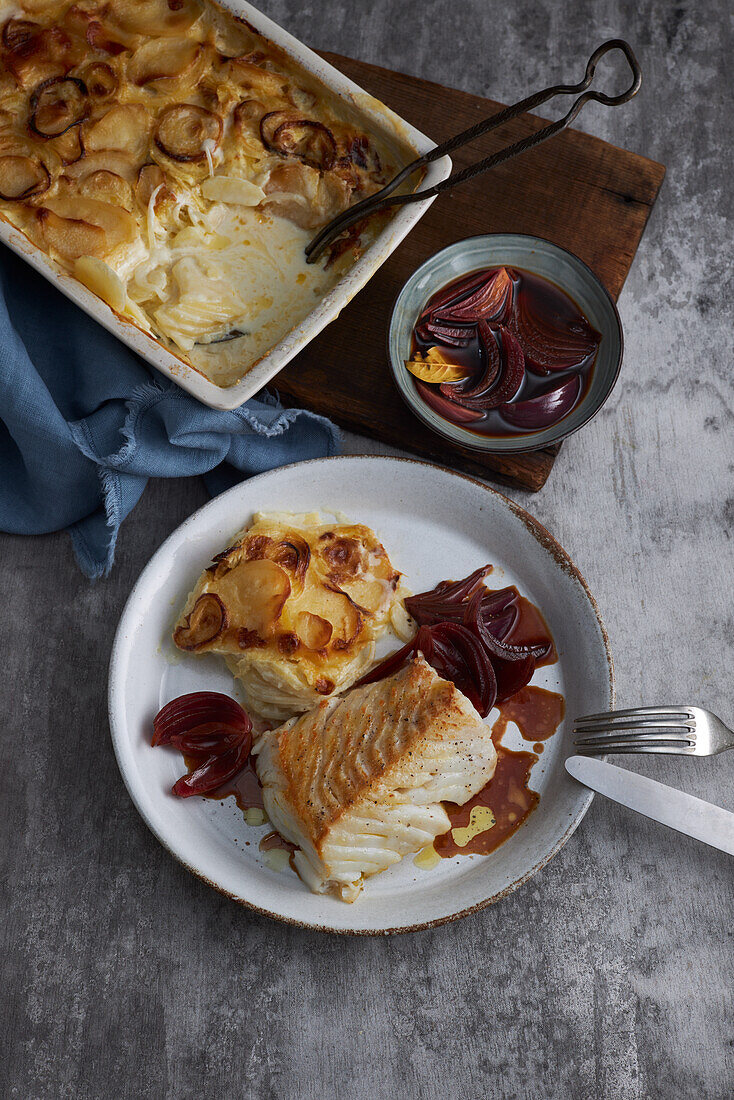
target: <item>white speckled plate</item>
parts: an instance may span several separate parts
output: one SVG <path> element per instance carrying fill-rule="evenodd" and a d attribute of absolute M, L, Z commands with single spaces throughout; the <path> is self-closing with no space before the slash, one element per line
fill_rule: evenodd
<path fill-rule="evenodd" d="M 555 854 L 572 833 L 588 807 L 592 794 L 565 774 L 564 760 L 571 753 L 569 721 L 551 738 L 531 775 L 531 785 L 540 792 L 540 804 L 519 830 L 492 855 L 448 858 L 429 871 L 417 868 L 411 857 L 368 882 L 359 900 L 351 906 L 333 898 L 313 895 L 288 867 L 278 873 L 267 865 L 257 845 L 268 829 L 248 827 L 233 800 L 176 799 L 169 790 L 183 768 L 179 755 L 149 746 L 152 718 L 165 701 L 185 692 L 207 689 L 236 694 L 234 680 L 214 656 L 182 656 L 169 640 L 173 621 L 200 572 L 257 510 L 337 511 L 374 528 L 414 592 L 429 588 L 442 579 L 462 577 L 488 561 L 496 567 L 491 579 L 498 587 L 513 583 L 541 608 L 551 628 L 559 654 L 558 664 L 538 670 L 532 683 L 564 692 L 568 716 L 606 710 L 613 702 L 613 670 L 605 632 L 595 604 L 580 574 L 549 533 L 520 507 L 479 482 L 427 464 L 394 458 L 348 457 L 301 463 L 255 477 L 210 502 L 181 525 L 151 559 L 132 591 L 120 621 L 112 653 L 109 684 L 109 711 L 113 742 L 123 778 L 141 815 L 164 846 L 194 873 L 230 897 L 261 912 L 289 922 L 326 931 L 377 933 L 413 930 L 453 919 L 494 902 L 527 880 Z M 503 743 L 520 748 L 519 732 L 511 725 Z"/>

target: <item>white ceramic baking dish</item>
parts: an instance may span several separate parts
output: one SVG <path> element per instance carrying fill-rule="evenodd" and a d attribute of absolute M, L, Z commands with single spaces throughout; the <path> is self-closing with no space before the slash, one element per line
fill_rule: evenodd
<path fill-rule="evenodd" d="M 0 239 L 42 274 L 69 298 L 157 369 L 208 406 L 220 409 L 237 408 L 266 384 L 328 324 L 332 321 L 381 266 L 431 205 L 433 198 L 400 208 L 366 252 L 307 317 L 297 325 L 277 344 L 235 385 L 225 388 L 216 385 L 126 319 L 115 313 L 108 305 L 68 274 L 10 223 L 0 217 Z M 365 126 L 398 150 L 404 163 L 435 148 L 433 142 L 251 5 L 241 0 L 220 0 L 223 6 L 252 25 L 254 29 L 280 47 L 348 104 Z M 428 187 L 447 177 L 451 169 L 451 158 L 446 157 L 428 166 L 423 185 Z"/>

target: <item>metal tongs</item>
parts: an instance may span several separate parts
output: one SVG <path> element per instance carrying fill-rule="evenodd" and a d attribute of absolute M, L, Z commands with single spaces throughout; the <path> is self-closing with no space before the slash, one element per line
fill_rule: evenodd
<path fill-rule="evenodd" d="M 589 58 L 583 80 L 574 85 L 556 85 L 528 97 L 460 133 L 409 164 L 379 191 L 348 208 L 322 228 L 305 249 L 307 262 L 314 263 L 326 248 L 350 226 L 380 209 L 423 201 L 456 186 L 541 143 L 557 134 L 573 121 L 587 102 L 595 101 L 611 107 L 626 103 L 638 93 L 642 80 L 640 66 L 629 44 L 622 39 L 611 39 L 599 46 Z M 582 93 L 563 117 L 519 141 L 452 175 L 427 189 L 398 195 L 392 194 L 410 175 L 508 121 L 539 106 L 557 95 Z M 633 81 L 627 90 L 615 96 L 588 90 L 594 77 L 597 64 L 604 55 L 615 49 L 622 51 L 631 69 Z"/>

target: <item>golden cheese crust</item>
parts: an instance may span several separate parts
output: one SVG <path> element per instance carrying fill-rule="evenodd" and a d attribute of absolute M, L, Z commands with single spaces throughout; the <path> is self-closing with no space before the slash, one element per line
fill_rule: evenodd
<path fill-rule="evenodd" d="M 281 217 L 308 234 L 352 203 L 379 188 L 395 171 L 384 148 L 346 117 L 335 96 L 251 27 L 208 0 L 21 0 L 22 13 L 0 0 L 0 212 L 67 270 L 170 349 L 201 368 L 191 349 L 243 332 L 233 327 L 237 318 L 253 319 L 231 288 L 228 301 L 226 275 L 217 274 L 217 256 L 238 240 L 251 244 L 251 229 Z M 180 249 L 193 243 L 206 248 L 210 261 L 169 274 L 181 252 L 167 255 L 151 268 L 151 256 L 163 247 Z M 340 272 L 358 256 L 363 244 L 356 234 L 336 245 L 329 259 Z M 214 289 L 202 305 L 191 290 L 209 276 Z M 314 275 L 314 294 L 328 286 L 322 266 Z M 307 296 L 297 304 L 302 315 L 308 304 Z M 224 231 L 222 210 L 232 214 Z"/>
<path fill-rule="evenodd" d="M 284 705 L 286 715 L 307 708 L 320 699 L 351 684 L 372 657 L 375 637 L 385 628 L 396 600 L 400 574 L 394 569 L 382 544 L 367 526 L 356 524 L 324 524 L 319 516 L 296 526 L 283 517 L 260 516 L 241 538 L 215 558 L 195 587 L 172 635 L 177 647 L 194 653 L 213 652 L 226 656 L 233 671 L 252 687 L 248 678 L 256 674 L 269 680 L 275 694 L 279 688 L 295 695 L 293 708 Z"/>

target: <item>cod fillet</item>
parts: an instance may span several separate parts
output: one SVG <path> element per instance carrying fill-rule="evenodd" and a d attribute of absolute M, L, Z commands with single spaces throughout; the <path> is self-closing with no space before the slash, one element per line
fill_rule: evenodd
<path fill-rule="evenodd" d="M 469 700 L 451 683 L 441 678 L 419 654 L 401 670 L 381 682 L 351 689 L 345 696 L 321 701 L 314 710 L 260 736 L 253 750 L 267 814 L 280 835 L 298 847 L 293 860 L 302 879 L 316 893 L 332 893 L 345 901 L 355 901 L 366 877 L 379 873 L 411 852 L 417 852 L 451 827 L 442 801 L 463 804 L 483 787 L 494 774 L 497 756 L 489 730 Z"/>

